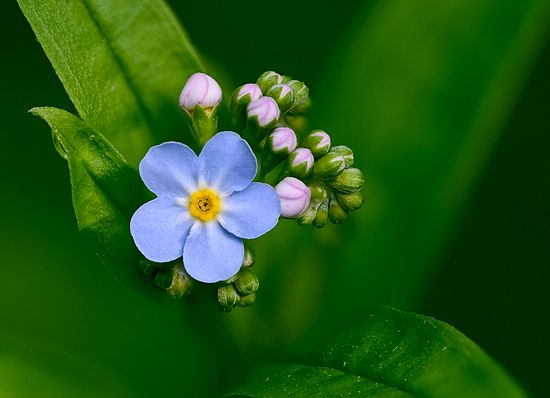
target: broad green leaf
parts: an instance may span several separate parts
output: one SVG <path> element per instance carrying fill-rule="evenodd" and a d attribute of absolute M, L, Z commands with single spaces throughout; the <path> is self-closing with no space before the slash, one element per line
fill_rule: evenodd
<path fill-rule="evenodd" d="M 373 309 L 350 326 L 342 330 L 317 349 L 306 364 L 284 365 L 271 367 L 260 372 L 252 381 L 235 391 L 231 396 L 261 397 L 282 397 L 301 396 L 329 397 L 340 396 L 383 397 L 463 398 L 492 397 L 508 398 L 525 397 L 524 393 L 499 365 L 474 343 L 453 327 L 429 317 L 384 307 Z"/>
<path fill-rule="evenodd" d="M 185 119 L 178 107 L 178 96 L 185 81 L 190 74 L 202 68 L 197 56 L 185 33 L 166 4 L 161 0 L 18 0 L 20 6 L 82 119 L 92 128 L 103 133 L 134 167 L 151 145 L 188 130 Z"/>
<path fill-rule="evenodd" d="M 129 220 L 134 211 L 142 204 L 149 199 L 150 195 L 134 169 L 129 166 L 121 154 L 99 133 L 91 128 L 83 121 L 66 111 L 54 108 L 35 108 L 30 111 L 45 120 L 51 127 L 54 141 L 62 155 L 67 159 L 70 173 L 73 203 L 79 229 L 91 242 L 99 256 L 109 269 L 123 282 L 134 289 L 156 295 L 160 290 L 154 288 L 151 279 L 142 273 L 138 265 L 142 257 L 133 243 L 129 229 Z"/>

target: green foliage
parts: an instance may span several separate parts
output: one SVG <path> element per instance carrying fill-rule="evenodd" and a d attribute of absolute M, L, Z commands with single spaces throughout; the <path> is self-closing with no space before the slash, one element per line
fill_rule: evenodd
<path fill-rule="evenodd" d="M 543 42 L 550 18 L 550 3 L 545 0 L 510 1 L 498 2 L 498 13 L 493 0 L 457 0 L 438 2 L 424 0 L 411 3 L 381 2 L 369 11 L 359 27 L 328 70 L 329 76 L 346 77 L 342 79 L 327 78 L 319 94 L 319 114 L 324 126 L 353 148 L 362 148 L 355 153 L 358 162 L 366 171 L 366 206 L 360 214 L 362 222 L 351 236 L 340 267 L 333 267 L 330 257 L 328 281 L 353 303 L 367 291 L 368 299 L 409 306 L 422 287 L 435 257 L 445 243 L 461 209 L 485 164 L 503 127 L 510 107 L 514 104 Z M 368 266 L 357 266 L 365 258 Z"/>
<path fill-rule="evenodd" d="M 235 391 L 231 396 L 264 397 L 323 397 L 346 396 L 377 397 L 424 397 L 471 398 L 494 397 L 509 398 L 525 396 L 512 379 L 481 349 L 461 333 L 447 324 L 428 317 L 383 307 L 373 309 L 350 326 L 344 328 L 315 351 L 307 364 L 283 365 L 271 367 L 263 370 L 249 383 Z"/>
<path fill-rule="evenodd" d="M 129 221 L 132 214 L 139 206 L 151 197 L 134 169 L 129 166 L 121 154 L 99 133 L 90 128 L 87 124 L 68 112 L 54 108 L 33 108 L 30 112 L 42 118 L 51 126 L 53 138 L 62 155 L 67 159 L 70 172 L 73 204 L 79 229 L 90 241 L 101 259 L 118 278 L 130 287 L 149 293 L 158 293 L 147 276 L 141 271 L 137 264 L 144 259 L 136 248 L 129 233 Z"/>
<path fill-rule="evenodd" d="M 162 141 L 175 133 L 180 134 L 187 129 L 185 118 L 178 109 L 178 96 L 188 75 L 202 68 L 200 62 L 185 33 L 165 3 L 160 0 L 120 0 L 112 1 L 90 0 L 49 0 L 43 1 L 19 0 L 19 4 L 82 119 L 97 131 L 101 131 L 120 151 L 134 167 L 151 145 Z"/>
<path fill-rule="evenodd" d="M 113 398 L 124 398 L 132 395 L 106 371 L 79 359 L 64 355 L 31 343 L 11 340 L 11 345 L 24 345 L 16 355 L 6 352 L 0 353 L 0 397 L 20 398 L 38 396 L 45 398 L 81 397 L 86 398 L 98 397 Z M 22 355 L 21 350 L 26 352 Z"/>
<path fill-rule="evenodd" d="M 13 216 L 22 230 L 9 231 L 9 243 L 16 236 L 50 258 L 47 267 L 37 266 L 37 255 L 27 262 L 32 289 L 24 288 L 31 304 L 21 301 L 4 317 L 14 330 L 36 331 L 36 338 L 50 329 L 49 339 L 105 362 L 113 373 L 125 374 L 136 395 L 150 396 L 152 392 L 183 393 L 194 396 L 211 392 L 216 380 L 225 383 L 249 365 L 262 359 L 276 341 L 278 352 L 303 349 L 305 331 L 316 321 L 320 331 L 342 312 L 351 311 L 374 299 L 412 307 L 429 272 L 429 265 L 440 250 L 490 151 L 540 44 L 548 24 L 549 4 L 541 0 L 511 1 L 475 0 L 438 2 L 422 0 L 413 4 L 374 1 L 343 24 L 352 27 L 328 68 L 323 68 L 320 53 L 308 58 L 301 35 L 302 22 L 319 36 L 319 20 L 303 20 L 287 38 L 284 31 L 264 30 L 260 44 L 284 42 L 288 46 L 276 54 L 259 46 L 273 67 L 286 63 L 304 70 L 324 70 L 321 86 L 312 84 L 316 124 L 355 149 L 359 166 L 366 170 L 367 205 L 357 214 L 360 219 L 313 236 L 286 224 L 277 235 L 263 239 L 258 254 L 263 287 L 255 308 L 233 313 L 221 329 L 217 323 L 206 343 L 197 345 L 204 334 L 183 329 L 188 324 L 196 328 L 197 313 L 180 323 L 150 306 L 148 314 L 139 308 L 118 323 L 109 317 L 120 296 L 82 281 L 78 262 L 95 265 L 61 240 L 30 234 L 43 207 L 36 205 L 34 198 L 17 198 L 14 213 L 29 213 L 28 220 Z M 104 261 L 125 283 L 149 292 L 150 281 L 143 278 L 135 264 L 139 259 L 128 232 L 128 216 L 145 197 L 134 193 L 137 176 L 117 151 L 134 167 L 149 146 L 185 131 L 185 119 L 177 107 L 177 95 L 187 76 L 201 66 L 178 22 L 162 1 L 18 0 L 21 7 L 84 122 L 65 112 L 46 108 L 34 111 L 49 122 L 57 139 L 68 155 L 75 210 L 80 228 L 90 239 Z M 475 396 L 479 386 L 487 386 L 486 396 L 522 396 L 511 381 L 478 347 L 450 328 L 430 319 L 389 310 L 377 310 L 376 320 L 344 333 L 312 358 L 311 363 L 274 368 L 266 374 L 272 381 L 252 383 L 246 393 L 279 396 L 294 391 L 296 397 L 333 388 L 340 393 L 375 392 L 380 396 L 428 396 L 445 385 L 437 376 L 471 389 L 459 396 Z M 78 298 L 89 311 L 85 316 L 69 311 L 60 292 L 58 302 L 43 299 L 49 288 L 61 285 L 75 296 L 79 289 L 90 294 Z M 217 56 L 224 51 L 219 29 L 204 29 L 198 6 L 186 3 L 181 13 L 201 21 L 198 39 L 218 46 Z M 372 336 L 368 346 L 385 361 L 357 353 L 362 336 Z M 220 346 L 230 351 L 231 365 L 215 370 Z M 431 370 L 420 379 L 406 377 L 417 365 L 417 357 Z M 19 264 L 25 257 L 16 245 L 9 250 L 6 263 Z M 19 307 L 41 311 L 38 326 L 19 312 Z M 233 68 L 266 69 L 256 58 L 250 57 Z M 253 27 L 258 14 L 251 8 L 232 3 L 229 7 L 247 12 Z M 338 26 L 334 27 L 323 50 L 340 41 Z M 304 6 L 288 3 L 314 16 L 320 13 L 313 3 Z M 209 22 L 242 14 L 217 11 Z M 243 359 L 238 347 L 254 348 L 254 357 Z M 158 386 L 151 385 L 163 375 L 161 368 L 173 373 Z M 345 333 L 356 333 L 346 350 L 334 349 L 348 341 Z M 5 273 L 21 279 L 21 270 L 6 266 Z M 23 367 L 15 366 L 9 377 L 26 373 Z M 58 321 L 48 319 L 49 312 L 63 313 Z M 290 57 L 293 46 L 300 47 L 300 57 Z M 81 348 L 79 338 L 93 341 L 89 347 Z M 231 55 L 241 43 L 232 37 L 232 42 Z M 193 302 L 184 308 L 195 311 L 201 303 Z M 142 315 L 148 319 L 146 328 L 136 320 Z M 284 259 L 270 253 L 294 253 Z M 17 93 L 26 88 L 23 81 L 17 85 Z M 140 363 L 135 360 L 136 346 L 141 354 Z M 120 314 L 134 298 L 121 304 Z M 403 366 L 395 366 L 398 359 L 407 358 Z M 12 141 L 10 147 L 22 146 L 22 142 Z M 432 329 L 420 328 L 420 319 Z M 288 380 L 300 380 L 298 389 Z M 412 331 L 406 337 L 395 331 Z M 25 149 L 32 150 L 25 135 Z M 414 344 L 428 339 L 432 344 Z M 9 311 L 11 300 L 3 300 Z M 217 315 L 204 313 L 211 320 Z"/>
<path fill-rule="evenodd" d="M 278 241 L 265 241 L 265 246 L 257 248 L 258 258 L 266 258 L 270 252 L 281 250 L 302 252 L 283 267 L 274 261 L 269 264 L 264 286 L 271 280 L 291 280 L 297 272 L 313 283 L 282 284 L 274 303 L 292 303 L 292 310 L 283 312 L 273 308 L 281 334 L 291 338 L 309 329 L 314 322 L 326 324 L 346 310 L 350 313 L 372 301 L 408 308 L 415 305 L 432 273 L 435 261 L 452 233 L 454 225 L 503 128 L 509 109 L 514 103 L 545 38 L 550 19 L 550 3 L 544 0 L 510 1 L 479 0 L 425 1 L 411 2 L 376 2 L 365 6 L 327 67 L 318 90 L 312 91 L 314 127 L 321 127 L 354 149 L 357 164 L 365 173 L 365 205 L 343 228 L 323 231 L 313 238 L 305 231 L 278 228 Z M 257 305 L 258 317 L 274 317 Z M 290 241 L 297 242 L 294 248 L 289 247 Z"/>

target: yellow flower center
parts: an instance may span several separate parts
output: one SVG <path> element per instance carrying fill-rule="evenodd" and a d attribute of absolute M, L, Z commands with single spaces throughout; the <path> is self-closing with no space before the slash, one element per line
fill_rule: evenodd
<path fill-rule="evenodd" d="M 195 218 L 201 221 L 212 221 L 221 210 L 221 202 L 217 193 L 210 189 L 202 189 L 190 195 L 189 202 L 189 213 Z"/>

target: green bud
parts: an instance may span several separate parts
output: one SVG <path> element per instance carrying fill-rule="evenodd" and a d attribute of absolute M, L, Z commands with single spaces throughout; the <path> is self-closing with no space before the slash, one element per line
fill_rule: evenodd
<path fill-rule="evenodd" d="M 254 251 L 250 246 L 245 244 L 245 249 L 244 256 L 242 264 L 243 267 L 252 267 L 255 263 L 255 255 Z"/>
<path fill-rule="evenodd" d="M 331 150 L 328 154 L 315 161 L 313 168 L 313 172 L 315 177 L 322 179 L 329 179 L 334 177 L 338 175 L 345 169 L 346 165 L 345 160 L 343 156 Z"/>
<path fill-rule="evenodd" d="M 348 214 L 342 207 L 336 198 L 332 198 L 330 202 L 328 212 L 330 220 L 333 224 L 340 224 L 346 221 Z"/>
<path fill-rule="evenodd" d="M 229 311 L 238 303 L 241 298 L 233 285 L 229 284 L 230 285 L 225 285 L 218 288 L 217 293 L 218 302 L 224 311 Z"/>
<path fill-rule="evenodd" d="M 247 307 L 253 305 L 256 300 L 256 294 L 254 293 L 244 296 L 242 296 L 236 305 L 240 307 Z"/>
<path fill-rule="evenodd" d="M 297 112 L 301 112 L 306 109 L 309 104 L 309 90 L 307 86 L 303 82 L 296 80 L 292 80 L 287 83 L 293 91 L 294 97 L 294 102 L 292 107 L 292 111 Z"/>
<path fill-rule="evenodd" d="M 298 223 L 303 225 L 310 224 L 314 221 L 318 210 L 322 203 L 328 199 L 328 193 L 324 184 L 320 183 L 315 183 L 310 186 L 311 195 L 309 207 L 297 218 Z"/>
<path fill-rule="evenodd" d="M 302 143 L 302 146 L 311 150 L 312 153 L 316 159 L 321 157 L 327 154 L 331 147 L 331 139 L 329 134 L 324 131 L 320 130 L 315 130 L 305 137 Z"/>
<path fill-rule="evenodd" d="M 348 147 L 344 145 L 342 145 L 338 146 L 332 147 L 331 152 L 333 152 L 341 155 L 344 157 L 346 165 L 345 167 L 348 168 L 352 166 L 354 162 L 354 155 L 352 150 Z"/>
<path fill-rule="evenodd" d="M 242 269 L 237 275 L 237 277 L 234 283 L 237 290 L 241 295 L 246 295 L 254 293 L 258 290 L 259 286 L 259 279 L 254 273 L 247 269 Z"/>
<path fill-rule="evenodd" d="M 280 111 L 283 113 L 290 109 L 294 102 L 294 96 L 293 92 L 289 86 L 285 84 L 275 84 L 267 91 L 266 95 L 274 99 L 279 107 Z"/>
<path fill-rule="evenodd" d="M 346 169 L 340 174 L 333 179 L 329 181 L 330 185 L 339 191 L 345 193 L 351 193 L 357 191 L 361 189 L 364 183 L 364 178 L 363 174 L 360 169 L 354 168 Z"/>
<path fill-rule="evenodd" d="M 283 81 L 283 76 L 273 71 L 267 71 L 260 76 L 257 81 L 257 85 L 259 86 L 263 93 L 267 93 L 268 90 L 273 86 L 277 84 L 281 84 Z"/>
<path fill-rule="evenodd" d="M 328 212 L 329 202 L 328 198 L 321 202 L 321 203 L 317 210 L 316 216 L 315 217 L 312 223 L 315 227 L 320 228 L 324 227 L 328 222 L 329 216 Z"/>
<path fill-rule="evenodd" d="M 155 277 L 155 283 L 158 287 L 163 289 L 173 298 L 179 298 L 186 294 L 190 293 L 191 282 L 190 278 L 186 275 L 181 267 L 175 267 L 170 269 L 164 270 L 159 270 Z"/>
<path fill-rule="evenodd" d="M 363 205 L 364 197 L 362 191 L 358 191 L 351 193 L 341 193 L 337 192 L 336 195 L 338 200 L 340 204 L 346 211 L 350 212 L 358 209 Z"/>
<path fill-rule="evenodd" d="M 283 84 L 287 84 L 289 82 L 293 80 L 292 77 L 285 75 L 283 75 L 282 78 L 282 82 Z"/>

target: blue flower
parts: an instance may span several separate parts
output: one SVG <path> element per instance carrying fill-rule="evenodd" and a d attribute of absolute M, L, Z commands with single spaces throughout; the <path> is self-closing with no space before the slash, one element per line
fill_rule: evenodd
<path fill-rule="evenodd" d="M 140 163 L 139 170 L 145 185 L 158 197 L 142 205 L 133 215 L 130 225 L 131 233 L 137 247 L 146 258 L 154 262 L 169 262 L 183 256 L 184 268 L 191 277 L 201 282 L 212 283 L 228 279 L 239 271 L 244 255 L 243 239 L 254 239 L 271 230 L 277 223 L 281 212 L 279 199 L 274 189 L 267 184 L 252 182 L 257 172 L 257 161 L 247 142 L 234 132 L 220 132 L 207 142 L 198 157 L 188 146 L 175 142 L 168 142 L 151 148 Z"/>

